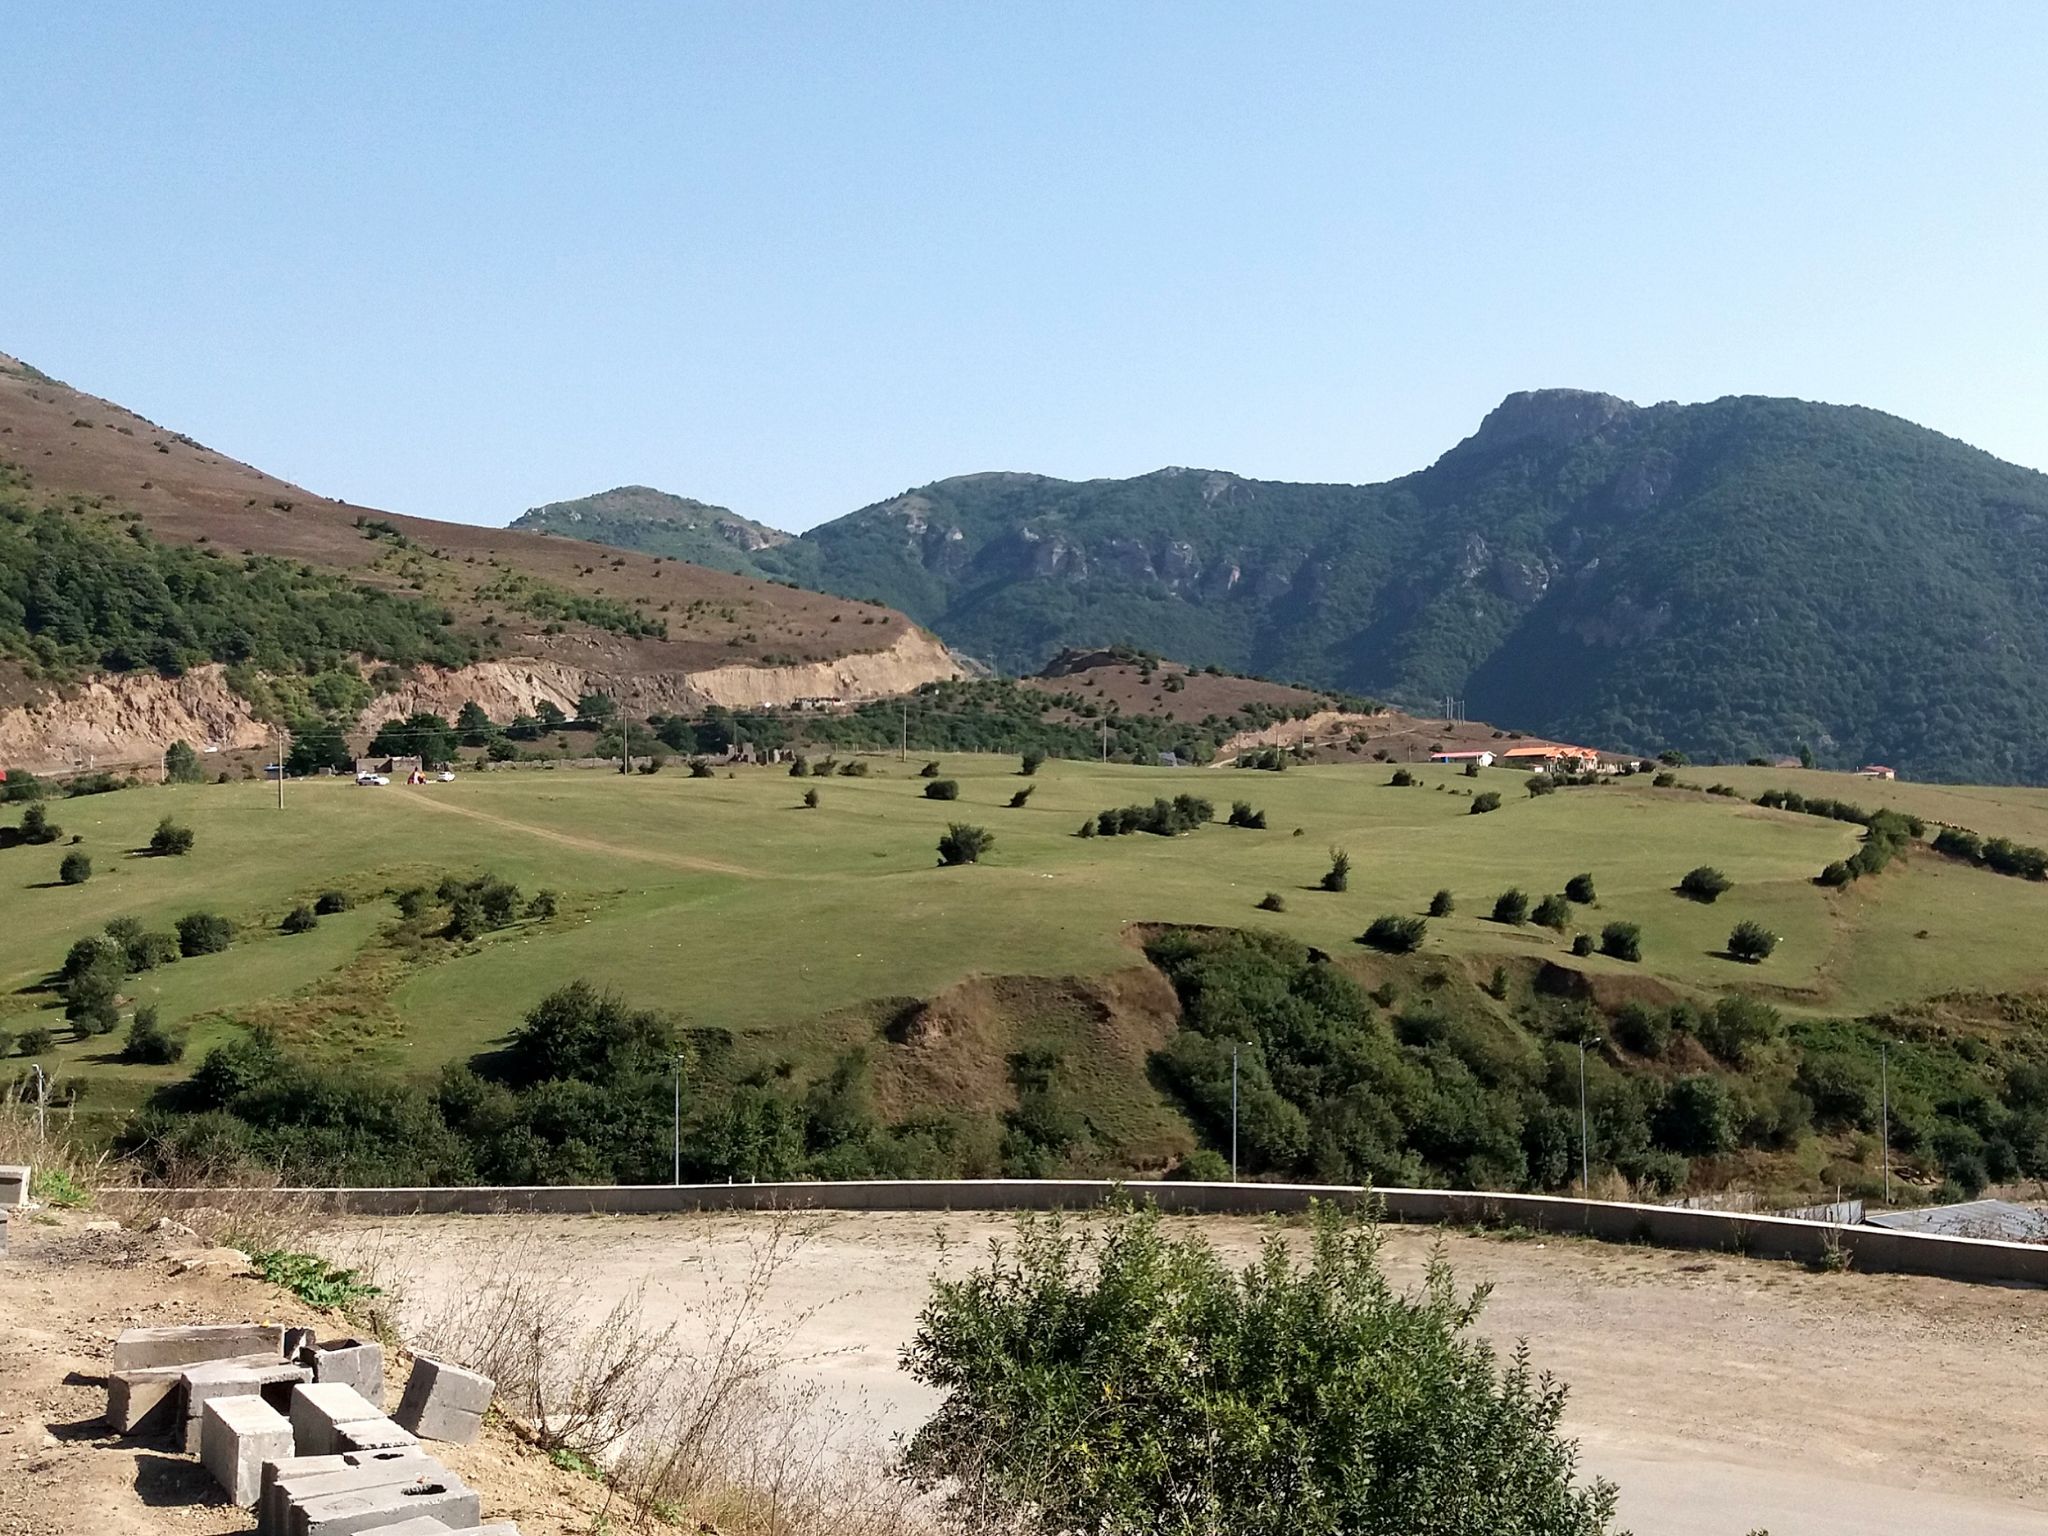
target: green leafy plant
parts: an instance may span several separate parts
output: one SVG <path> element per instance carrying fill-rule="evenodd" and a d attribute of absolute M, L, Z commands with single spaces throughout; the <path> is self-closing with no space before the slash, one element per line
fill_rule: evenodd
<path fill-rule="evenodd" d="M 1346 851 L 1340 848 L 1331 848 L 1330 853 L 1331 865 L 1321 879 L 1320 886 L 1325 892 L 1341 893 L 1347 889 L 1351 862 L 1350 857 Z"/>
<path fill-rule="evenodd" d="M 286 1290 L 306 1304 L 320 1310 L 348 1312 L 383 1293 L 382 1289 L 361 1279 L 358 1270 L 341 1268 L 316 1255 L 292 1250 L 274 1249 L 251 1254 L 252 1265 L 261 1278 Z"/>
<path fill-rule="evenodd" d="M 91 1191 L 78 1183 L 74 1177 L 63 1168 L 50 1166 L 37 1166 L 32 1175 L 31 1193 L 36 1200 L 44 1204 L 61 1208 L 80 1208 L 91 1204 Z"/>
<path fill-rule="evenodd" d="M 189 852 L 194 845 L 194 835 L 191 829 L 166 817 L 158 824 L 149 841 L 148 852 L 155 856 L 181 856 Z"/>
<path fill-rule="evenodd" d="M 1687 872 L 1678 883 L 1677 891 L 1688 898 L 1704 903 L 1712 903 L 1734 883 L 1718 869 L 1711 866 L 1699 866 Z"/>
<path fill-rule="evenodd" d="M 1617 921 L 1606 925 L 1602 930 L 1600 948 L 1603 954 L 1626 961 L 1636 962 L 1641 960 L 1640 929 L 1638 924 Z"/>
<path fill-rule="evenodd" d="M 946 867 L 977 863 L 992 848 L 995 838 L 993 834 L 980 827 L 953 822 L 938 842 L 939 862 Z"/>
<path fill-rule="evenodd" d="M 1411 953 L 1420 947 L 1426 935 L 1427 923 L 1424 918 L 1389 914 L 1375 918 L 1358 942 L 1389 953 Z"/>
<path fill-rule="evenodd" d="M 75 850 L 66 854 L 60 864 L 59 879 L 64 885 L 79 885 L 90 879 L 93 872 L 92 861 L 84 852 Z"/>
<path fill-rule="evenodd" d="M 1474 796 L 1468 809 L 1468 814 L 1478 815 L 1493 812 L 1500 808 L 1502 801 L 1499 792 L 1487 791 Z"/>
<path fill-rule="evenodd" d="M 925 784 L 923 792 L 925 798 L 942 801 L 956 801 L 960 793 L 957 781 L 946 779 L 933 779 Z"/>
<path fill-rule="evenodd" d="M 1428 910 L 1428 916 L 1437 918 L 1446 917 L 1452 914 L 1455 908 L 1455 899 L 1451 890 L 1444 888 L 1438 890 L 1432 897 Z"/>
<path fill-rule="evenodd" d="M 1518 888 L 1510 887 L 1497 897 L 1492 910 L 1492 917 L 1495 922 L 1518 926 L 1527 922 L 1529 910 L 1529 897 Z"/>
<path fill-rule="evenodd" d="M 1745 920 L 1738 923 L 1731 932 L 1727 944 L 1728 952 L 1737 959 L 1750 963 L 1759 963 L 1773 954 L 1780 937 L 1755 920 Z"/>

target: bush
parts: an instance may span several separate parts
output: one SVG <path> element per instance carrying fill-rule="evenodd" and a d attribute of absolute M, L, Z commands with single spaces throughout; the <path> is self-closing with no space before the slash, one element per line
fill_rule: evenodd
<path fill-rule="evenodd" d="M 1278 892 L 1267 892 L 1256 905 L 1258 910 L 1278 913 L 1286 911 L 1285 899 Z"/>
<path fill-rule="evenodd" d="M 1499 792 L 1487 791 L 1474 796 L 1468 810 L 1468 814 L 1485 814 L 1497 810 L 1503 801 Z"/>
<path fill-rule="evenodd" d="M 808 758 L 800 754 L 792 759 L 789 771 L 791 777 L 808 777 L 811 773 L 811 767 Z"/>
<path fill-rule="evenodd" d="M 158 825 L 149 840 L 148 851 L 153 856 L 181 856 L 189 852 L 194 844 L 194 835 L 191 829 L 175 822 L 166 816 Z"/>
<path fill-rule="evenodd" d="M 1432 898 L 1428 908 L 1428 916 L 1437 918 L 1446 917 L 1453 913 L 1455 905 L 1453 893 L 1446 887 L 1437 891 Z"/>
<path fill-rule="evenodd" d="M 1333 847 L 1330 851 L 1331 865 L 1320 881 L 1321 889 L 1327 892 L 1340 893 L 1348 889 L 1348 879 L 1351 863 L 1347 851 Z"/>
<path fill-rule="evenodd" d="M 1479 777 L 1481 771 L 1479 763 L 1475 760 L 1470 760 L 1465 763 L 1463 770 L 1463 776 L 1475 779 Z"/>
<path fill-rule="evenodd" d="M 132 1019 L 122 1054 L 123 1060 L 152 1065 L 170 1065 L 182 1060 L 186 1047 L 184 1032 L 171 1030 L 160 1023 L 157 1009 L 154 1005 L 138 1008 Z"/>
<path fill-rule="evenodd" d="M 1518 1536 L 1601 1536 L 1612 1519 L 1616 1493 L 1607 1483 L 1574 1484 L 1572 1447 L 1558 1434 L 1564 1394 L 1538 1382 L 1519 1355 L 1506 1369 L 1472 1332 L 1478 1309 L 1440 1265 L 1420 1292 L 1407 1293 L 1383 1276 L 1376 1229 L 1327 1207 L 1318 1210 L 1305 1268 L 1276 1237 L 1257 1266 L 1241 1276 L 1199 1237 L 1165 1239 L 1156 1211 L 1115 1216 L 1094 1248 L 1054 1221 L 1025 1217 L 1015 1242 L 967 1277 L 938 1281 L 905 1357 L 910 1374 L 942 1395 L 939 1408 L 907 1445 L 903 1469 L 917 1489 L 943 1498 L 976 1529 L 1107 1532 L 1143 1536 L 1198 1530 L 1244 1536 L 1343 1531 L 1348 1536 L 1406 1536 L 1426 1528 Z"/>
<path fill-rule="evenodd" d="M 1557 780 L 1549 775 L 1540 773 L 1531 776 L 1525 783 L 1525 788 L 1528 794 L 1532 798 L 1550 794 L 1558 788 Z"/>
<path fill-rule="evenodd" d="M 226 951 L 232 941 L 233 925 L 224 917 L 215 913 L 200 911 L 180 917 L 175 924 L 181 954 L 190 957 Z"/>
<path fill-rule="evenodd" d="M 1732 886 L 1732 881 L 1716 868 L 1709 866 L 1699 866 L 1687 872 L 1680 880 L 1677 889 L 1680 894 L 1703 903 L 1711 903 Z"/>
<path fill-rule="evenodd" d="M 1673 787 L 1676 783 L 1676 774 L 1669 771 L 1661 771 L 1654 774 L 1652 782 L 1654 788 L 1666 788 Z"/>
<path fill-rule="evenodd" d="M 1083 822 L 1076 835 L 1083 838 L 1093 838 L 1097 836 L 1097 819 L 1091 817 Z"/>
<path fill-rule="evenodd" d="M 1636 1054 L 1653 1058 L 1660 1057 L 1668 1047 L 1673 1033 L 1671 1021 L 1666 1013 L 1637 1000 L 1625 1004 L 1614 1018 L 1613 1029 L 1619 1043 Z"/>
<path fill-rule="evenodd" d="M 1427 924 L 1425 918 L 1395 915 L 1382 915 L 1373 921 L 1358 942 L 1387 953 L 1410 953 L 1418 949 L 1426 936 Z"/>
<path fill-rule="evenodd" d="M 1629 922 L 1612 922 L 1603 927 L 1600 943 L 1601 952 L 1613 958 L 1631 962 L 1641 961 L 1640 926 Z"/>
<path fill-rule="evenodd" d="M 1816 878 L 1816 883 L 1826 887 L 1843 887 L 1850 883 L 1854 876 L 1847 862 L 1838 860 L 1828 864 Z"/>
<path fill-rule="evenodd" d="M 165 753 L 163 761 L 165 781 L 169 783 L 190 784 L 203 782 L 204 775 L 198 755 L 188 743 L 181 740 L 172 743 Z"/>
<path fill-rule="evenodd" d="M 1014 792 L 1008 804 L 1009 808 L 1023 808 L 1028 802 L 1036 787 L 1035 785 L 1027 785 Z"/>
<path fill-rule="evenodd" d="M 954 866 L 977 863 L 993 845 L 995 839 L 993 834 L 980 827 L 952 822 L 938 844 L 938 852 L 941 865 Z"/>
<path fill-rule="evenodd" d="M 1589 873 L 1580 873 L 1570 878 L 1566 884 L 1564 894 L 1571 902 L 1582 905 L 1589 905 L 1595 902 L 1596 896 L 1593 876 Z"/>
<path fill-rule="evenodd" d="M 526 918 L 534 920 L 550 920 L 558 914 L 558 896 L 552 889 L 542 887 L 527 904 L 524 914 Z"/>
<path fill-rule="evenodd" d="M 1198 1148 L 1185 1156 L 1169 1176 L 1177 1181 L 1208 1182 L 1224 1182 L 1230 1178 L 1230 1168 L 1226 1159 L 1219 1153 L 1209 1148 Z"/>
<path fill-rule="evenodd" d="M 715 777 L 715 769 L 708 761 L 700 758 L 691 760 L 689 767 L 689 776 L 693 779 L 709 779 Z"/>
<path fill-rule="evenodd" d="M 344 892 L 337 890 L 329 890 L 320 894 L 313 905 L 313 911 L 318 915 L 333 915 L 343 913 L 351 909 L 352 903 L 350 897 Z"/>
<path fill-rule="evenodd" d="M 1020 763 L 1020 774 L 1027 777 L 1034 776 L 1045 761 L 1047 755 L 1043 750 L 1029 749 L 1022 753 Z"/>
<path fill-rule="evenodd" d="M 815 788 L 807 788 L 801 800 L 803 807 L 809 809 L 818 808 L 821 802 L 820 792 Z"/>
<path fill-rule="evenodd" d="M 297 934 L 310 931 L 318 926 L 318 918 L 310 907 L 303 905 L 292 908 L 280 923 L 280 932 L 287 934 Z"/>
<path fill-rule="evenodd" d="M 851 759 L 839 767 L 838 774 L 843 777 L 866 778 L 870 773 L 870 763 L 864 759 Z"/>
<path fill-rule="evenodd" d="M 957 781 L 946 779 L 935 779 L 925 784 L 923 792 L 925 798 L 941 801 L 956 801 L 960 792 Z"/>
<path fill-rule="evenodd" d="M 1248 829 L 1262 830 L 1268 825 L 1264 810 L 1256 810 L 1247 802 L 1239 800 L 1233 802 L 1228 822 L 1230 826 Z"/>
<path fill-rule="evenodd" d="M 926 762 L 919 771 L 919 777 L 927 779 L 937 779 L 941 772 L 941 763 L 935 760 Z"/>
<path fill-rule="evenodd" d="M 1727 943 L 1728 952 L 1737 959 L 1750 963 L 1759 963 L 1773 954 L 1780 937 L 1753 920 L 1743 920 L 1731 932 Z"/>
<path fill-rule="evenodd" d="M 1738 1123 L 1736 1109 L 1728 1088 L 1719 1079 L 1703 1073 L 1679 1077 L 1672 1085 L 1653 1122 L 1653 1133 L 1660 1146 L 1687 1156 L 1712 1156 L 1731 1150 L 1737 1143 Z"/>
<path fill-rule="evenodd" d="M 1573 914 L 1570 902 L 1561 894 L 1551 894 L 1545 896 L 1536 906 L 1532 915 L 1534 922 L 1562 933 L 1572 922 Z"/>
<path fill-rule="evenodd" d="M 1583 957 L 1592 955 L 1595 950 L 1595 944 L 1591 934 L 1580 932 L 1573 937 L 1571 953 L 1575 956 Z"/>
<path fill-rule="evenodd" d="M 45 1056 L 53 1050 L 56 1042 L 54 1032 L 48 1028 L 39 1026 L 23 1031 L 18 1038 L 18 1053 L 24 1057 Z"/>
<path fill-rule="evenodd" d="M 1753 999 L 1737 996 L 1727 996 L 1718 1000 L 1712 1009 L 1692 1020 L 1692 1029 L 1702 1044 L 1717 1057 L 1740 1065 L 1751 1064 L 1762 1051 L 1777 1041 L 1783 1035 L 1783 1021 L 1776 1009 Z"/>
<path fill-rule="evenodd" d="M 5 841 L 34 845 L 45 845 L 56 842 L 62 835 L 62 827 L 51 821 L 46 807 L 40 803 L 29 803 L 23 813 L 22 819 L 12 838 Z"/>
<path fill-rule="evenodd" d="M 1527 921 L 1529 909 L 1529 897 L 1517 887 L 1504 890 L 1497 898 L 1492 909 L 1492 917 L 1495 922 L 1519 926 Z"/>
<path fill-rule="evenodd" d="M 1390 787 L 1409 787 L 1414 785 L 1418 782 L 1414 773 L 1406 767 L 1395 769 L 1389 781 Z"/>
<path fill-rule="evenodd" d="M 1141 832 L 1162 836 L 1173 836 L 1192 831 L 1214 818 L 1214 806 L 1209 800 L 1183 793 L 1170 801 L 1163 798 L 1157 799 L 1149 805 L 1134 805 L 1100 812 L 1095 820 L 1096 833 L 1103 836 L 1117 836 Z"/>
<path fill-rule="evenodd" d="M 71 851 L 61 860 L 58 879 L 65 885 L 76 885 L 84 883 L 91 878 L 93 870 L 90 857 L 82 851 Z"/>

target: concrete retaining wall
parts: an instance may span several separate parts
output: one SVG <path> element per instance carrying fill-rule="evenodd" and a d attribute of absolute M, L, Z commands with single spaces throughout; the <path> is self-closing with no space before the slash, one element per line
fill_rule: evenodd
<path fill-rule="evenodd" d="M 1133 1182 L 1078 1180 L 808 1182 L 735 1185 L 300 1189 L 265 1192 L 337 1213 L 397 1217 L 433 1214 L 637 1214 L 776 1209 L 882 1211 L 1088 1210 L 1122 1190 L 1174 1213 L 1258 1215 L 1301 1212 L 1317 1201 L 1350 1207 L 1376 1198 L 1389 1221 L 1522 1228 L 1677 1249 L 1740 1252 L 1755 1257 L 1819 1264 L 1832 1251 L 1842 1252 L 1857 1271 L 1911 1273 L 1965 1281 L 2048 1285 L 2048 1247 L 1750 1214 L 1521 1194 L 1247 1183 Z M 180 1189 L 152 1193 L 182 1207 L 218 1203 L 222 1190 Z"/>

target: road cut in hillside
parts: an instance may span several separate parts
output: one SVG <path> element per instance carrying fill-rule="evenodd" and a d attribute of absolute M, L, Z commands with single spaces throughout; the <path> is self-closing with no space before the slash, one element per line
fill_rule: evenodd
<path fill-rule="evenodd" d="M 1537 1365 L 1570 1384 L 1569 1428 L 1581 1441 L 1585 1469 L 1620 1482 L 1624 1523 L 1639 1536 L 1883 1536 L 2009 1536 L 2048 1530 L 2048 1400 L 2038 1390 L 2048 1326 L 2048 1294 L 1903 1277 L 1811 1272 L 1736 1257 L 1390 1228 L 1385 1252 L 1396 1279 L 1417 1282 L 1434 1243 L 1443 1242 L 1462 1282 L 1495 1284 L 1482 1327 L 1503 1351 L 1526 1337 Z M 591 1321 L 641 1285 L 650 1312 L 694 1329 L 736 1292 L 769 1243 L 796 1240 L 778 1260 L 758 1318 L 838 1443 L 883 1457 L 889 1437 L 913 1429 L 934 1399 L 896 1365 L 936 1268 L 960 1273 L 1011 1228 L 1000 1216 L 843 1213 L 780 1218 L 712 1214 L 659 1218 L 458 1217 L 349 1222 L 325 1234 L 326 1245 L 399 1279 L 414 1306 L 498 1261 L 551 1270 L 566 1279 Z M 1278 1224 L 1235 1218 L 1191 1218 L 1233 1259 L 1249 1254 Z"/>

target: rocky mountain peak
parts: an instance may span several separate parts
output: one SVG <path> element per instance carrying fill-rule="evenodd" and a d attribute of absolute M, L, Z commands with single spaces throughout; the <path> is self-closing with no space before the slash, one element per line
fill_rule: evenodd
<path fill-rule="evenodd" d="M 1478 430 L 1453 452 L 1476 447 L 1495 448 L 1532 440 L 1561 448 L 1592 436 L 1640 409 L 1631 402 L 1610 394 L 1574 389 L 1556 388 L 1511 393 L 1484 418 Z"/>

